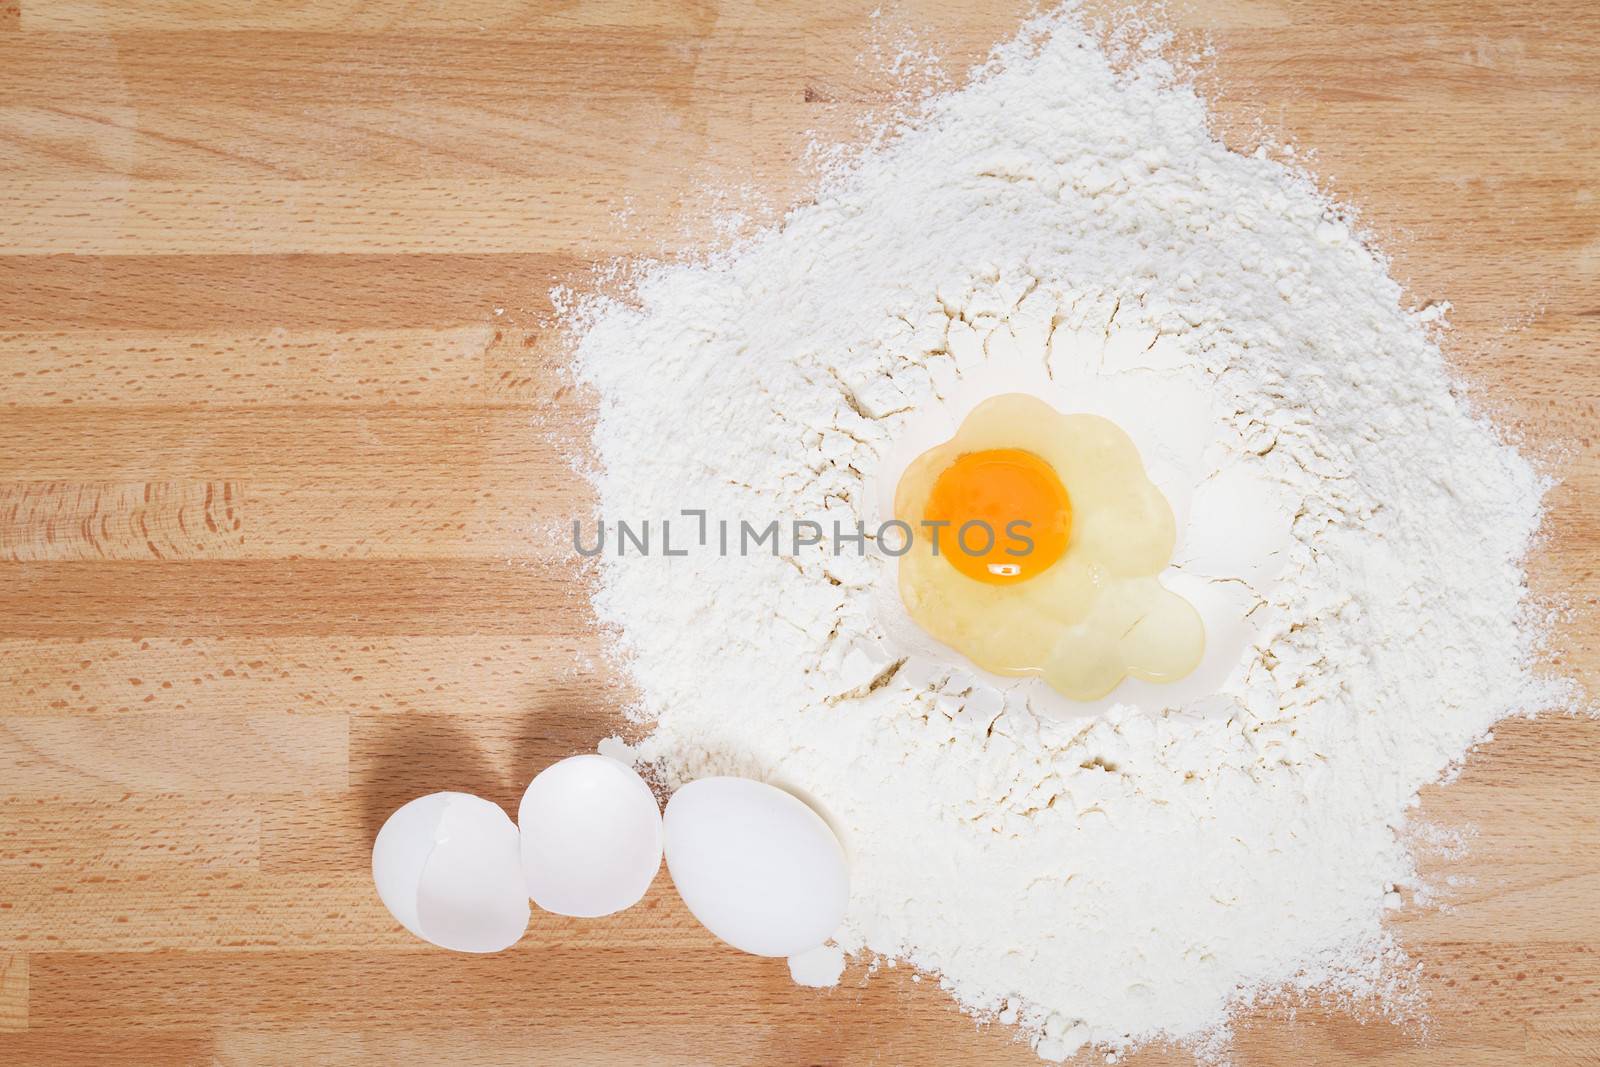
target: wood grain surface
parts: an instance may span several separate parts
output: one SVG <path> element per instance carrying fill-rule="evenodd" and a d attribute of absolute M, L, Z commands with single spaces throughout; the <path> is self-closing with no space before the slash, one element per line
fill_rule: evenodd
<path fill-rule="evenodd" d="M 752 5 L 731 0 L 0 0 L 0 1063 L 1031 1064 L 1004 1028 L 981 1029 L 904 970 L 852 971 L 835 991 L 797 989 L 781 964 L 724 951 L 689 918 L 662 876 L 640 908 L 587 923 L 538 914 L 524 943 L 493 959 L 450 956 L 408 938 L 378 904 L 366 869 L 372 834 L 395 805 L 431 789 L 468 789 L 510 806 L 541 764 L 589 747 L 614 726 L 621 682 L 606 672 L 582 595 L 538 531 L 584 502 L 562 455 L 581 436 L 585 405 L 558 377 L 548 291 L 618 254 L 667 254 L 710 238 L 715 213 L 741 208 L 758 221 L 807 195 L 809 137 L 859 137 L 862 117 L 930 79 L 951 81 L 1019 23 L 1023 0 L 857 0 Z M 1181 45 L 1216 44 L 1199 75 L 1229 139 L 1246 148 L 1263 127 L 1317 151 L 1314 166 L 1380 236 L 1413 300 L 1453 302 L 1448 348 L 1476 393 L 1561 480 L 1532 582 L 1567 605 L 1551 661 L 1592 685 L 1600 678 L 1600 448 L 1600 12 L 1590 0 L 1217 0 L 1176 9 Z M 1448 907 L 1400 910 L 1392 921 L 1433 998 L 1426 1028 L 1322 1002 L 1264 1007 L 1241 1021 L 1239 1062 L 1486 1065 L 1600 1063 L 1600 723 L 1560 717 L 1505 725 L 1452 786 L 1425 792 L 1424 818 L 1473 833 L 1467 853 L 1423 857 Z M 882 62 L 911 38 L 937 49 L 939 62 L 896 75 Z M 1183 1051 L 1155 1048 L 1131 1063 L 1186 1064 Z"/>

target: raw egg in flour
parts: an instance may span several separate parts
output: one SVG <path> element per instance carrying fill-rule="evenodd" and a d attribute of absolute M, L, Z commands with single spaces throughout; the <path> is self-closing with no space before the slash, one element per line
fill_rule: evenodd
<path fill-rule="evenodd" d="M 1125 432 L 1104 417 L 1062 413 L 1030 394 L 1007 394 L 985 401 L 971 412 L 950 440 L 920 455 L 905 471 L 895 492 L 895 517 L 912 528 L 911 544 L 899 561 L 899 590 L 908 613 L 919 626 L 984 669 L 1001 675 L 1038 675 L 1069 699 L 1088 701 L 1103 697 L 1129 676 L 1153 682 L 1175 681 L 1195 669 L 1205 649 L 1201 617 L 1186 600 L 1162 586 L 1157 576 L 1168 564 L 1177 538 L 1174 516 L 1166 500 L 1147 476 L 1137 449 Z"/>

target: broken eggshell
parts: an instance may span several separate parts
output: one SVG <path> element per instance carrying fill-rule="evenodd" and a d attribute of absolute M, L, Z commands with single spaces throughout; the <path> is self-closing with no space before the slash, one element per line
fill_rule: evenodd
<path fill-rule="evenodd" d="M 612 914 L 634 905 L 645 895 L 662 862 L 662 822 L 659 808 L 648 786 L 631 767 L 604 755 L 586 754 L 560 760 L 537 775 L 522 797 L 517 819 L 521 835 L 521 856 L 529 895 L 540 909 L 563 915 L 588 918 Z"/>
<path fill-rule="evenodd" d="M 373 846 L 373 878 L 381 900 L 397 921 L 415 936 L 443 948 L 468 953 L 493 953 L 513 945 L 525 932 L 531 913 L 521 862 L 517 827 L 498 805 L 467 793 L 439 792 L 413 800 L 395 811 L 380 830 Z"/>

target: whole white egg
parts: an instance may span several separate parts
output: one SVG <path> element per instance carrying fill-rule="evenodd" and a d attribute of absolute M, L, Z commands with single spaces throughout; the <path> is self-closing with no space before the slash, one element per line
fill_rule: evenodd
<path fill-rule="evenodd" d="M 645 782 L 630 767 L 606 756 L 590 754 L 567 758 L 545 769 L 533 780 L 522 798 L 517 819 L 521 834 L 521 855 L 528 891 L 536 905 L 547 911 L 577 917 L 598 917 L 629 908 L 644 896 L 659 869 L 662 855 L 662 819 L 656 800 Z"/>
<path fill-rule="evenodd" d="M 413 800 L 395 811 L 380 830 L 373 846 L 373 875 L 378 894 L 389 911 L 407 930 L 423 940 L 454 951 L 482 953 L 499 951 L 515 943 L 523 935 L 531 914 L 520 859 L 517 828 L 499 805 L 469 794 L 442 791 Z"/>
<path fill-rule="evenodd" d="M 790 956 L 818 947 L 838 930 L 848 903 L 848 872 L 844 851 L 827 823 L 807 805 L 787 792 L 755 780 L 717 776 L 690 783 L 671 796 L 664 815 L 665 856 L 670 876 L 689 910 L 710 932 L 737 949 L 760 956 Z"/>

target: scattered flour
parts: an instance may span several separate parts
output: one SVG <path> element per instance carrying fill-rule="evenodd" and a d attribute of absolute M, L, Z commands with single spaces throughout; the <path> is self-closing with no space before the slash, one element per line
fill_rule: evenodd
<path fill-rule="evenodd" d="M 789 958 L 788 962 L 791 976 L 797 984 L 814 987 L 830 987 L 837 984 L 844 970 L 845 960 L 843 952 L 836 946 L 824 945 Z"/>
<path fill-rule="evenodd" d="M 1069 11 L 1035 20 L 963 89 L 927 101 L 906 128 L 830 175 L 814 201 L 731 252 L 697 264 L 643 266 L 628 300 L 592 298 L 570 313 L 579 374 L 599 395 L 595 479 L 604 519 L 666 519 L 692 508 L 729 520 L 875 520 L 896 460 L 924 424 L 957 418 L 965 397 L 1012 390 L 1021 374 L 1065 409 L 1111 410 L 1139 444 L 1186 525 L 1171 580 L 1220 591 L 1216 627 L 1235 626 L 1201 688 L 1121 690 L 1087 717 L 1050 706 L 1036 687 L 993 679 L 914 640 L 896 614 L 892 560 L 817 547 L 783 555 L 602 558 L 596 608 L 617 629 L 650 733 L 629 754 L 670 784 L 717 772 L 762 777 L 814 801 L 839 830 L 852 860 L 852 900 L 838 949 L 914 964 L 977 1016 L 1015 1025 L 1047 1060 L 1163 1039 L 1222 1049 L 1230 1012 L 1261 997 L 1306 991 L 1403 1002 L 1413 971 L 1382 922 L 1416 887 L 1407 810 L 1500 718 L 1556 705 L 1565 690 L 1537 674 L 1521 561 L 1539 522 L 1543 485 L 1530 466 L 1462 405 L 1424 322 L 1402 310 L 1398 285 L 1307 179 L 1264 157 L 1232 154 L 1209 134 L 1204 104 L 1151 49 L 1113 63 Z M 801 981 L 837 980 L 832 955 L 796 963 Z"/>

